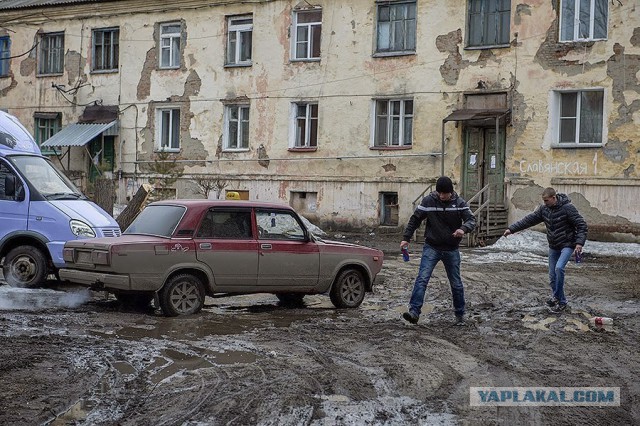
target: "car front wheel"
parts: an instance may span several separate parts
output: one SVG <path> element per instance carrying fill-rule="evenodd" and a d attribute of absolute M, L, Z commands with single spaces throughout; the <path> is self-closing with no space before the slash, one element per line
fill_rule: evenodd
<path fill-rule="evenodd" d="M 9 285 L 16 287 L 34 288 L 43 285 L 45 279 L 47 274 L 47 259 L 44 253 L 36 247 L 24 245 L 10 250 L 5 259 L 3 269 L 4 278 Z"/>
<path fill-rule="evenodd" d="M 198 313 L 204 306 L 205 293 L 203 284 L 199 279 L 192 275 L 186 274 L 181 274 L 173 277 L 168 281 L 161 290 L 159 296 L 160 306 L 165 315 L 169 316 L 188 315 Z"/>
<path fill-rule="evenodd" d="M 339 274 L 330 291 L 330 298 L 335 307 L 340 308 L 357 308 L 362 302 L 365 295 L 365 280 L 361 272 L 355 269 L 346 269 Z"/>

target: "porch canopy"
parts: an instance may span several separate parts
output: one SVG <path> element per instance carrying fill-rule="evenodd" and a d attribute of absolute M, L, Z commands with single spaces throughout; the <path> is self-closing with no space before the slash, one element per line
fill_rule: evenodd
<path fill-rule="evenodd" d="M 78 123 L 72 124 L 66 127 L 41 144 L 41 148 L 67 147 L 78 146 L 84 146 L 95 137 L 114 126 L 117 122 L 117 120 L 106 123 Z"/>
<path fill-rule="evenodd" d="M 453 121 L 462 121 L 469 122 L 469 124 L 477 126 L 488 127 L 486 122 L 490 120 L 495 123 L 496 135 L 497 135 L 499 126 L 501 120 L 506 118 L 510 112 L 510 109 L 506 108 L 499 109 L 460 109 L 453 112 L 443 119 L 442 124 L 442 152 L 444 155 L 445 149 L 445 123 Z M 444 175 L 444 156 L 443 154 L 441 165 L 441 175 Z"/>

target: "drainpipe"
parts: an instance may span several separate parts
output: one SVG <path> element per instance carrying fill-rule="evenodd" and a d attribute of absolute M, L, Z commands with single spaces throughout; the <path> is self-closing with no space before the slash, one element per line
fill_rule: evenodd
<path fill-rule="evenodd" d="M 447 121 L 443 120 L 442 125 L 442 130 L 441 137 L 442 135 L 441 144 L 441 174 L 439 175 L 444 176 L 445 174 L 444 172 L 445 168 L 444 164 L 445 156 L 445 126 L 446 122 Z"/>

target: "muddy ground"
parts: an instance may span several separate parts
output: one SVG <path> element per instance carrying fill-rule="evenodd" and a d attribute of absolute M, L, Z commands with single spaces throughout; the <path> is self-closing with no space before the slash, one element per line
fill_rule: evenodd
<path fill-rule="evenodd" d="M 383 281 L 357 310 L 334 310 L 327 296 L 307 296 L 304 307 L 290 308 L 279 306 L 275 297 L 268 295 L 207 299 L 203 313 L 187 318 L 165 318 L 151 308 L 145 312 L 128 311 L 111 298 L 63 286 L 28 292 L 5 291 L 5 303 L 0 309 L 0 425 L 204 425 L 243 424 L 288 425 L 505 424 L 638 424 L 640 420 L 639 348 L 640 324 L 639 259 L 588 256 L 581 265 L 568 265 L 567 290 L 572 310 L 553 315 L 542 305 L 547 295 L 547 267 L 538 259 L 513 254 L 511 263 L 496 262 L 491 249 L 463 249 L 463 270 L 469 320 L 466 327 L 454 327 L 450 293 L 444 270 L 438 265 L 428 291 L 423 317 L 417 325 L 404 324 L 402 318 L 418 265 L 418 245 L 411 246 L 412 261 L 404 263 L 397 252 L 398 241 L 364 238 L 359 242 L 386 250 Z M 470 386 L 620 387 L 620 407 L 470 407 Z M 605 329 L 591 326 L 588 319 L 595 315 L 613 317 L 614 325 Z"/>

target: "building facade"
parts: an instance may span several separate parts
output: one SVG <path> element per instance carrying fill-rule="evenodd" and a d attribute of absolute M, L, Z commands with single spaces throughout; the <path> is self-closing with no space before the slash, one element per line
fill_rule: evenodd
<path fill-rule="evenodd" d="M 421 197 L 442 173 L 453 177 L 458 193 L 481 204 L 485 202 L 507 221 L 518 219 L 539 204 L 542 187 L 551 186 L 569 195 L 588 220 L 592 236 L 637 242 L 640 237 L 640 176 L 636 168 L 640 146 L 640 5 L 633 1 L 585 0 L 529 0 L 518 3 L 505 0 L 291 1 L 279 0 L 242 2 L 185 0 L 171 3 L 140 0 L 51 2 L 0 0 L 0 107 L 21 119 L 55 162 L 86 189 L 97 176 L 115 180 L 117 201 L 124 204 L 142 183 L 151 182 L 169 196 L 222 198 L 227 191 L 237 191 L 243 198 L 287 202 L 323 229 L 397 229 L 403 226 Z"/>

